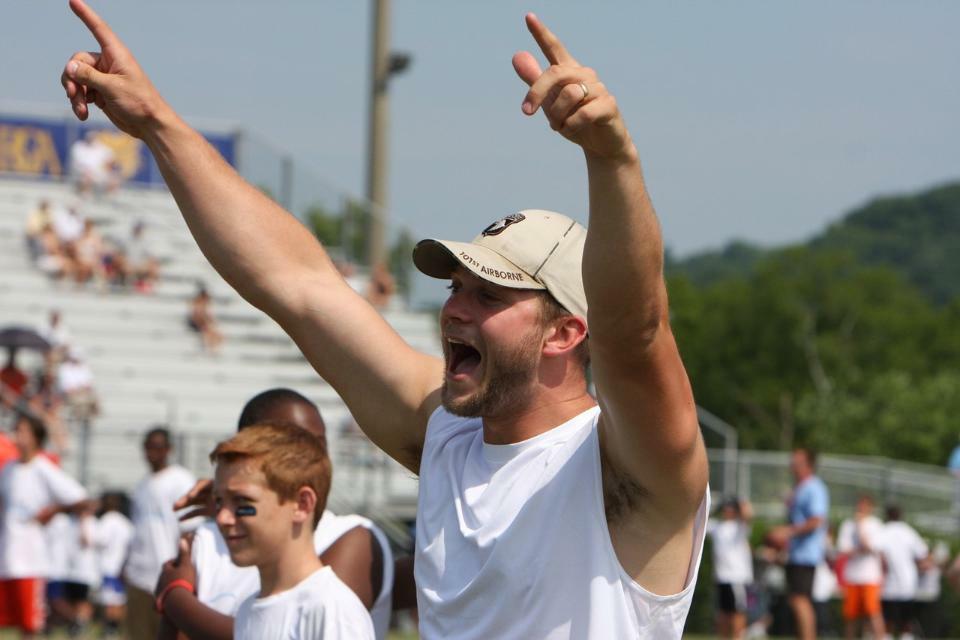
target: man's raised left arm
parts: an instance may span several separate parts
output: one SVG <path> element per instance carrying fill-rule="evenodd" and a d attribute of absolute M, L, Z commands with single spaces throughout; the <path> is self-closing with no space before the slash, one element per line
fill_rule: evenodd
<path fill-rule="evenodd" d="M 530 85 L 522 110 L 529 115 L 542 108 L 553 129 L 583 148 L 588 171 L 590 216 L 583 262 L 583 276 L 588 304 L 589 343 L 595 384 L 602 409 L 601 442 L 606 470 L 629 479 L 643 496 L 644 509 L 652 509 L 667 522 L 689 522 L 703 498 L 707 481 L 707 462 L 691 387 L 669 324 L 667 293 L 663 273 L 663 245 L 659 224 L 645 186 L 638 153 L 627 130 L 615 100 L 593 70 L 579 64 L 552 33 L 531 14 L 526 23 L 550 64 L 543 72 L 531 54 L 517 53 L 513 62 L 518 75 Z"/>

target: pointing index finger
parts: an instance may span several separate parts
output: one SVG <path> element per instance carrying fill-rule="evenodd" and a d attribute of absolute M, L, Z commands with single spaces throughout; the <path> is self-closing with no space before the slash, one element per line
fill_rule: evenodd
<path fill-rule="evenodd" d="M 90 31 L 103 49 L 120 47 L 120 41 L 105 22 L 99 16 L 99 15 L 82 0 L 69 0 L 69 5 L 71 9 Z"/>
<path fill-rule="evenodd" d="M 528 13 L 526 17 L 526 22 L 528 29 L 538 44 L 550 64 L 554 65 L 565 64 L 577 64 L 577 62 L 560 41 L 533 13 Z"/>

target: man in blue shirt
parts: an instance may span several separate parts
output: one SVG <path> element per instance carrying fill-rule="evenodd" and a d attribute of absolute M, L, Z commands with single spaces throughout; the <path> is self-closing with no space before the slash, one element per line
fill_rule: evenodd
<path fill-rule="evenodd" d="M 811 597 L 815 568 L 824 558 L 829 495 L 826 485 L 815 473 L 816 454 L 808 448 L 796 448 L 791 455 L 791 468 L 795 481 L 795 486 L 787 505 L 789 524 L 784 532 L 789 539 L 789 556 L 786 571 L 789 604 L 795 616 L 798 638 L 804 640 L 816 638 L 816 618 Z"/>
<path fill-rule="evenodd" d="M 954 483 L 955 485 L 953 511 L 955 516 L 960 516 L 960 445 L 957 445 L 951 453 L 947 465 L 949 470 L 955 479 Z"/>
<path fill-rule="evenodd" d="M 956 476 L 960 476 L 960 445 L 957 445 L 953 450 L 949 458 L 948 463 L 948 469 Z"/>

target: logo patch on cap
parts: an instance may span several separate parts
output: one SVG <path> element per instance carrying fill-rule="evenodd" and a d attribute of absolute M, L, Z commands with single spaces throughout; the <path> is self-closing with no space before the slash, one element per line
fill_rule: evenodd
<path fill-rule="evenodd" d="M 510 226 L 525 220 L 525 216 L 521 213 L 515 213 L 507 216 L 493 223 L 484 229 L 481 235 L 485 237 L 498 235 Z"/>

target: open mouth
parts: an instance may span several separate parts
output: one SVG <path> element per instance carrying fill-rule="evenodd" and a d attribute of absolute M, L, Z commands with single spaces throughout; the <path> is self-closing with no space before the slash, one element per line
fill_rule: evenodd
<path fill-rule="evenodd" d="M 447 371 L 454 376 L 464 375 L 468 375 L 475 371 L 481 362 L 482 358 L 478 350 L 466 343 L 453 339 L 448 339 L 448 352 Z"/>

